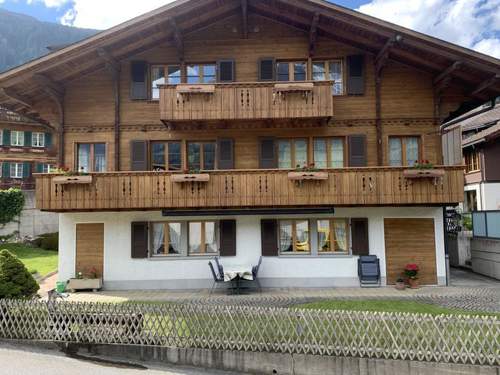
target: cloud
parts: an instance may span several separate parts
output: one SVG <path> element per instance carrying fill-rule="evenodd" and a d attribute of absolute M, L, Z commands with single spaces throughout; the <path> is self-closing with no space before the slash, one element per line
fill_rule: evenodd
<path fill-rule="evenodd" d="M 410 0 L 373 0 L 367 4 L 361 6 L 356 10 L 373 16 L 432 36 L 500 58 L 500 0 Z"/>

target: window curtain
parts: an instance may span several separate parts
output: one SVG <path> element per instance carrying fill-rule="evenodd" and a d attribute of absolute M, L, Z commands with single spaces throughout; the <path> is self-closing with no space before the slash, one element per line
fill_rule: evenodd
<path fill-rule="evenodd" d="M 393 166 L 401 166 L 402 164 L 402 150 L 401 139 L 399 138 L 390 138 L 389 141 L 389 153 L 390 165 Z"/>
<path fill-rule="evenodd" d="M 406 138 L 406 157 L 407 163 L 409 166 L 413 166 L 418 161 L 419 157 L 419 155 L 418 138 L 414 137 L 408 137 L 410 138 Z"/>
<path fill-rule="evenodd" d="M 327 166 L 327 149 L 326 140 L 324 139 L 315 139 L 314 142 L 314 164 L 316 168 L 326 168 Z"/>
<path fill-rule="evenodd" d="M 163 254 L 165 253 L 164 248 L 164 224 L 162 223 L 157 223 L 153 224 L 153 254 L 157 255 L 159 254 Z"/>
<path fill-rule="evenodd" d="M 181 248 L 181 224 L 179 223 L 170 223 L 168 224 L 169 230 L 169 246 L 168 253 L 171 254 L 180 254 Z"/>
<path fill-rule="evenodd" d="M 335 251 L 346 252 L 347 252 L 347 242 L 346 229 L 346 225 L 345 221 L 334 221 L 334 226 L 336 245 Z"/>
<path fill-rule="evenodd" d="M 295 140 L 294 144 L 295 150 L 295 164 L 297 164 L 293 167 L 307 167 L 308 145 L 308 144 L 307 140 L 299 139 L 301 140 Z"/>
<path fill-rule="evenodd" d="M 331 167 L 334 168 L 342 168 L 344 165 L 344 153 L 343 140 L 339 139 L 331 139 L 331 145 L 330 149 L 331 155 Z"/>
<path fill-rule="evenodd" d="M 280 252 L 289 252 L 293 251 L 292 240 L 292 223 L 289 221 L 284 221 L 280 223 Z"/>
<path fill-rule="evenodd" d="M 78 145 L 78 172 L 85 172 L 85 173 L 89 172 L 90 162 L 90 144 L 82 144 Z"/>
<path fill-rule="evenodd" d="M 95 144 L 94 147 L 95 168 L 93 169 L 97 172 L 102 172 L 106 171 L 106 164 L 105 145 L 103 144 Z"/>
<path fill-rule="evenodd" d="M 279 141 L 278 144 L 278 167 L 281 169 L 288 169 L 292 168 L 291 161 L 291 150 L 290 141 Z"/>

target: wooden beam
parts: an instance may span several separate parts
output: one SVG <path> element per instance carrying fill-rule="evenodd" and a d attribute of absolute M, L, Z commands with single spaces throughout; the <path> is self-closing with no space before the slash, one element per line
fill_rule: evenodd
<path fill-rule="evenodd" d="M 377 73 L 381 71 L 381 70 L 385 65 L 389 58 L 390 53 L 393 48 L 397 43 L 401 42 L 402 38 L 399 34 L 396 35 L 388 39 L 383 47 L 379 52 L 375 58 L 375 63 L 376 71 Z"/>
<path fill-rule="evenodd" d="M 175 46 L 176 46 L 179 57 L 179 58 L 182 62 L 184 59 L 184 45 L 182 35 L 178 26 L 174 18 L 169 18 L 168 22 L 173 30 L 173 35 Z"/>
<path fill-rule="evenodd" d="M 33 77 L 36 82 L 41 86 L 49 88 L 50 90 L 60 96 L 64 96 L 64 87 L 60 83 L 56 82 L 48 76 L 44 74 L 40 73 L 36 73 Z"/>
<path fill-rule="evenodd" d="M 317 31 L 320 17 L 320 13 L 316 12 L 313 17 L 310 28 L 309 33 L 309 55 L 310 57 L 314 56 L 316 48 L 317 35 Z"/>
<path fill-rule="evenodd" d="M 460 61 L 456 61 L 451 65 L 434 78 L 433 83 L 435 85 L 436 85 L 441 81 L 449 76 L 454 72 L 460 68 L 464 64 Z"/>
<path fill-rule="evenodd" d="M 119 74 L 120 70 L 121 70 L 120 66 L 120 62 L 115 59 L 108 51 L 103 48 L 98 48 L 97 51 L 98 55 L 104 60 L 106 67 L 112 74 Z"/>
<path fill-rule="evenodd" d="M 25 107 L 31 108 L 33 104 L 32 104 L 31 100 L 22 96 L 17 94 L 16 92 L 11 89 L 7 88 L 0 88 L 0 93 L 1 93 L 9 99 L 9 100 L 22 105 Z"/>
<path fill-rule="evenodd" d="M 500 74 L 495 74 L 495 75 L 491 77 L 484 81 L 475 88 L 470 94 L 472 96 L 478 95 L 479 94 L 493 85 L 499 80 L 500 80 Z"/>
<path fill-rule="evenodd" d="M 438 83 L 434 85 L 434 90 L 437 95 L 440 96 L 442 92 L 450 86 L 451 82 L 451 76 L 447 75 L 449 76 L 447 76 L 439 81 Z"/>
<path fill-rule="evenodd" d="M 241 0 L 241 4 L 242 22 L 242 38 L 247 40 L 248 36 L 248 1 L 246 0 Z"/>

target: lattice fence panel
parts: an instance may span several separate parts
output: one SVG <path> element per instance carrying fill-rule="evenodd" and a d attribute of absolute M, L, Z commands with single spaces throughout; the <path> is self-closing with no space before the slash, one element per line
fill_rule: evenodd
<path fill-rule="evenodd" d="M 294 309 L 253 307 L 167 304 L 113 304 L 57 302 L 46 303 L 39 301 L 0 300 L 0 337 L 8 339 L 19 339 L 97 344 L 113 344 L 216 349 L 309 354 L 462 363 L 500 365 L 500 322 L 496 316 L 442 315 L 436 316 L 423 314 L 342 311 L 298 310 Z"/>

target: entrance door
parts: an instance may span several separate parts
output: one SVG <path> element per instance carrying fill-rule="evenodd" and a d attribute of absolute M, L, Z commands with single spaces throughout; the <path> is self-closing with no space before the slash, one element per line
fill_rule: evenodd
<path fill-rule="evenodd" d="M 104 223 L 93 223 L 91 224 L 76 224 L 76 262 L 75 267 L 76 273 L 81 272 L 86 275 L 94 269 L 95 269 L 98 277 L 103 277 L 103 262 L 104 240 Z"/>
<path fill-rule="evenodd" d="M 434 228 L 434 219 L 419 219 L 393 218 L 384 220 L 386 269 L 387 271 L 387 284 L 394 284 L 397 278 L 401 277 L 404 267 L 409 263 L 415 263 L 420 267 L 419 276 L 420 284 L 437 284 L 436 261 L 435 233 Z"/>

